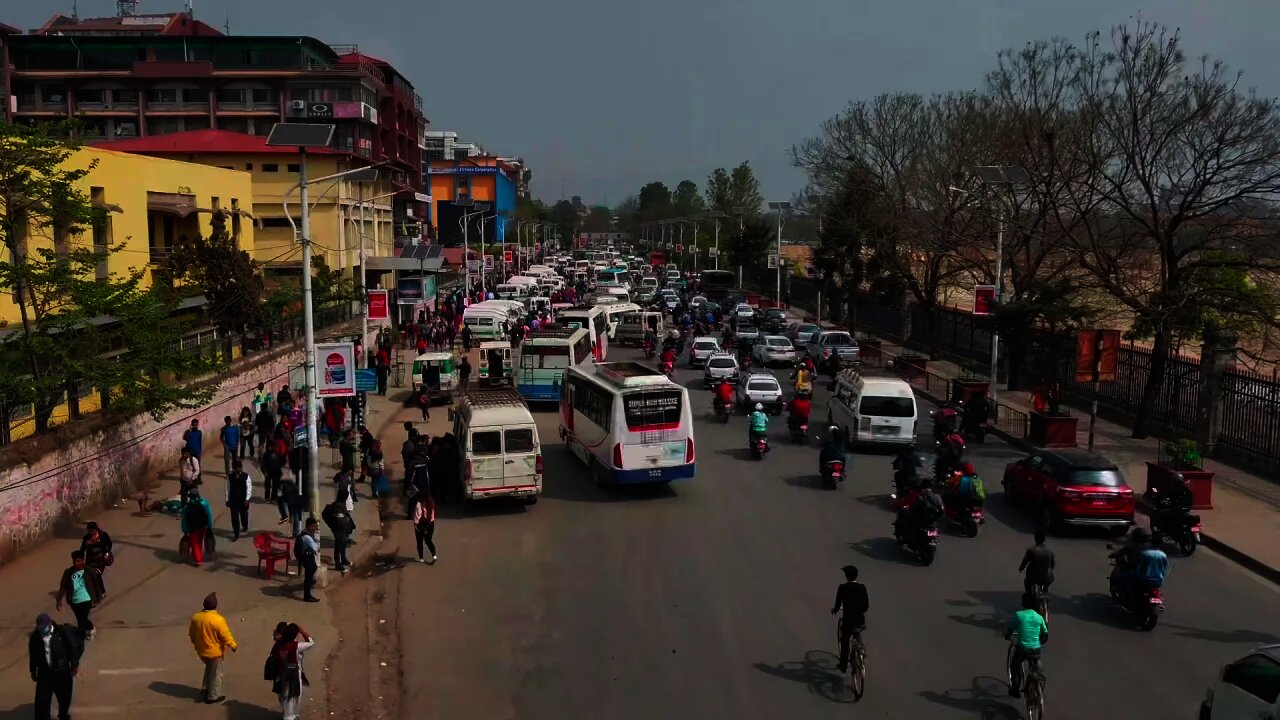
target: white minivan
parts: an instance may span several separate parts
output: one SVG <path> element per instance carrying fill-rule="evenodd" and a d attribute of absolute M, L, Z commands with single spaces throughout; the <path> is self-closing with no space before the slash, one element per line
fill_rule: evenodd
<path fill-rule="evenodd" d="M 463 327 L 469 329 L 473 337 L 477 339 L 501 339 L 506 338 L 511 327 L 509 313 L 503 308 L 476 304 L 465 309 L 463 313 Z"/>
<path fill-rule="evenodd" d="M 456 411 L 451 410 L 454 434 L 460 445 L 461 470 L 466 500 L 500 497 L 523 497 L 528 504 L 536 503 L 543 481 L 543 461 L 537 427 L 525 401 L 513 387 L 470 388 L 463 396 Z"/>
<path fill-rule="evenodd" d="M 906 382 L 894 377 L 861 374 L 857 369 L 847 369 L 838 375 L 834 392 L 829 401 L 829 424 L 837 426 L 845 433 L 851 445 L 909 446 L 914 445 L 918 412 L 913 388 Z"/>

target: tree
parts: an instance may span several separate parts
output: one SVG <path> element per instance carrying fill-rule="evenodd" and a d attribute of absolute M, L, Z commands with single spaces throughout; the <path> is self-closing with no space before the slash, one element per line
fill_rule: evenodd
<path fill-rule="evenodd" d="M 703 214 L 706 209 L 703 199 L 699 192 L 697 184 L 689 180 L 682 180 L 672 194 L 672 206 L 675 216 L 693 219 Z"/>
<path fill-rule="evenodd" d="M 103 218 L 77 186 L 94 168 L 70 169 L 65 165 L 79 147 L 69 140 L 76 123 L 39 126 L 0 124 L 0 239 L 7 250 L 7 259 L 0 262 L 0 287 L 14 295 L 22 326 L 0 339 L 0 423 L 6 430 L 13 409 L 32 404 L 37 432 L 48 431 L 51 412 L 66 399 L 74 417 L 80 388 L 88 384 L 103 393 L 105 399 L 125 412 L 146 411 L 158 418 L 174 408 L 197 407 L 207 401 L 212 390 L 192 388 L 173 381 L 179 377 L 203 374 L 214 366 L 213 360 L 185 355 L 177 350 L 183 327 L 169 318 L 175 306 L 158 290 L 143 289 L 144 270 L 133 270 L 126 276 L 99 277 L 99 267 L 118 247 L 99 253 L 75 245 L 81 234 Z M 37 232 L 51 233 L 52 247 L 31 248 L 30 237 Z M 124 348 L 124 352 L 106 355 L 110 348 Z"/>
<path fill-rule="evenodd" d="M 314 307 L 323 307 L 353 302 L 355 298 L 354 279 L 348 274 L 336 269 L 330 268 L 323 257 L 318 256 L 313 259 L 313 280 L 312 287 Z"/>
<path fill-rule="evenodd" d="M 765 203 L 760 190 L 760 186 L 749 163 L 745 161 L 728 173 L 723 167 L 715 169 L 708 177 L 705 193 L 707 206 L 711 209 L 729 214 L 742 213 L 750 215 L 758 214 Z"/>
<path fill-rule="evenodd" d="M 212 323 L 229 333 L 244 333 L 261 328 L 264 320 L 263 309 L 264 284 L 257 264 L 246 251 L 240 250 L 227 231 L 226 212 L 218 211 L 212 216 L 210 237 L 181 238 L 166 261 L 166 267 L 172 279 L 185 281 L 199 289 L 206 297 L 206 308 Z"/>
<path fill-rule="evenodd" d="M 593 206 L 586 217 L 582 220 L 582 231 L 592 233 L 600 233 L 612 231 L 614 223 L 612 211 L 608 207 L 602 206 Z"/>
<path fill-rule="evenodd" d="M 762 217 L 743 219 L 741 229 L 731 234 L 727 246 L 723 250 L 731 266 L 737 266 L 743 275 L 744 285 L 772 281 L 774 270 L 768 269 L 766 263 L 761 262 L 761 258 L 766 257 L 775 242 L 775 224 Z"/>
<path fill-rule="evenodd" d="M 573 202 L 569 200 L 560 200 L 551 208 L 551 222 L 557 226 L 562 237 L 567 238 L 571 242 L 577 235 L 582 218 Z"/>
<path fill-rule="evenodd" d="M 653 222 L 668 219 L 674 216 L 672 201 L 672 193 L 664 183 L 656 181 L 647 184 L 640 189 L 638 200 L 639 217 L 642 222 Z"/>

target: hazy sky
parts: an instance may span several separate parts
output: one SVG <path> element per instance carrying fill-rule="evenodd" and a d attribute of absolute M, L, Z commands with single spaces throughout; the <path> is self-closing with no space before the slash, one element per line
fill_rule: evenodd
<path fill-rule="evenodd" d="M 1274 53 L 1280 6 L 1275 0 L 937 0 L 492 0 L 474 3 L 415 0 L 194 0 L 196 16 L 220 27 L 227 16 L 235 34 L 304 34 L 335 44 L 353 44 L 392 63 L 413 82 L 424 99 L 432 130 L 452 130 L 496 153 L 525 156 L 534 172 L 533 193 L 546 201 L 577 194 L 590 203 L 616 203 L 649 180 L 703 182 L 711 169 L 751 161 L 769 199 L 786 199 L 802 188 L 804 177 L 789 164 L 788 149 L 852 99 L 897 90 L 926 93 L 979 87 L 998 50 L 1057 35 L 1077 40 L 1093 29 L 1105 30 L 1135 13 L 1182 29 L 1188 55 L 1211 54 L 1246 72 L 1245 82 L 1267 95 L 1280 95 Z M 32 29 L 57 10 L 69 12 L 73 0 L 0 0 L 0 22 Z M 81 16 L 113 14 L 115 0 L 78 0 Z M 142 0 L 142 11 L 181 10 L 183 0 Z"/>

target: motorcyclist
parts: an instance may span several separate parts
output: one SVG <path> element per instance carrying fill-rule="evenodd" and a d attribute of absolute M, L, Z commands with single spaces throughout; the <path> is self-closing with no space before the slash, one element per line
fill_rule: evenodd
<path fill-rule="evenodd" d="M 1162 588 L 1168 573 L 1169 562 L 1166 554 L 1152 543 L 1152 537 L 1146 529 L 1138 527 L 1130 533 L 1123 547 L 1109 554 L 1110 558 L 1118 562 L 1113 575 L 1116 585 L 1122 596 L 1127 596 L 1137 590 L 1152 590 Z"/>
<path fill-rule="evenodd" d="M 820 472 L 828 462 L 846 462 L 845 435 L 838 426 L 833 425 L 828 428 L 827 438 L 820 452 L 819 460 Z"/>
<path fill-rule="evenodd" d="M 1153 507 L 1152 526 L 1166 533 L 1177 527 L 1177 523 L 1190 514 L 1193 503 L 1193 495 L 1182 473 L 1175 473 L 1163 491 L 1153 484 L 1144 494 L 1144 499 Z"/>
<path fill-rule="evenodd" d="M 962 406 L 962 420 L 965 433 L 976 436 L 982 432 L 982 425 L 990 419 L 990 401 L 985 395 L 974 395 Z"/>
<path fill-rule="evenodd" d="M 730 351 L 734 349 L 735 341 L 735 336 L 733 328 L 730 326 L 725 326 L 722 335 L 722 346 L 726 351 Z"/>
<path fill-rule="evenodd" d="M 808 396 L 797 393 L 788 405 L 788 427 L 793 430 L 797 429 L 803 425 L 807 425 L 811 410 L 811 402 Z"/>
<path fill-rule="evenodd" d="M 793 386 L 794 392 L 798 395 L 804 394 L 811 395 L 813 390 L 812 376 L 804 366 L 801 365 L 795 369 L 792 375 L 794 382 Z"/>
<path fill-rule="evenodd" d="M 958 433 L 952 432 L 937 443 L 937 450 L 935 464 L 935 478 L 942 480 L 946 479 L 954 472 L 960 469 L 965 462 L 965 456 L 967 448 L 963 439 Z"/>
<path fill-rule="evenodd" d="M 763 438 L 767 435 L 768 423 L 768 418 L 761 403 L 755 403 L 754 410 L 749 417 L 749 442 L 753 445 L 758 438 Z"/>
<path fill-rule="evenodd" d="M 892 507 L 899 512 L 894 522 L 895 534 L 901 539 L 905 539 L 912 532 L 935 524 L 944 512 L 945 505 L 934 489 L 932 481 L 926 478 L 922 482 L 911 489 L 905 497 L 897 498 Z"/>
<path fill-rule="evenodd" d="M 839 661 L 838 668 L 841 673 L 846 671 L 850 653 L 850 642 L 854 634 L 864 629 L 866 624 L 865 614 L 869 609 L 869 601 L 866 587 L 856 581 L 858 576 L 858 567 L 846 564 L 842 569 L 847 581 L 838 586 L 831 614 L 835 615 L 843 610 L 839 625 Z"/>
<path fill-rule="evenodd" d="M 958 415 L 956 407 L 952 403 L 947 403 L 940 406 L 933 414 L 933 431 L 934 439 L 940 441 L 949 435 L 955 433 L 958 425 Z"/>
<path fill-rule="evenodd" d="M 681 339 L 680 331 L 674 327 L 667 333 L 663 343 L 664 349 L 674 348 L 679 346 Z"/>
<path fill-rule="evenodd" d="M 899 452 L 892 463 L 895 471 L 894 481 L 897 494 L 903 496 L 919 483 L 920 471 L 924 464 L 924 458 L 912 447 L 908 447 Z"/>
<path fill-rule="evenodd" d="M 714 401 L 717 411 L 721 406 L 727 409 L 732 407 L 733 395 L 733 388 L 727 378 L 721 378 L 719 383 L 715 386 L 715 396 Z"/>
<path fill-rule="evenodd" d="M 664 348 L 664 349 L 659 359 L 664 370 L 668 367 L 674 367 L 677 358 L 675 348 L 668 346 Z"/>
<path fill-rule="evenodd" d="M 1035 594 L 1023 594 L 1022 604 L 1023 609 L 1016 613 L 1010 626 L 1005 633 L 1005 638 L 1014 642 L 1014 651 L 1010 657 L 1009 674 L 1011 680 L 1010 697 L 1020 697 L 1024 682 L 1022 671 L 1024 660 L 1034 674 L 1040 672 L 1040 659 L 1043 645 L 1048 639 L 1047 623 L 1037 610 L 1038 604 Z"/>
<path fill-rule="evenodd" d="M 957 470 L 953 472 L 948 481 L 945 495 L 948 506 L 954 506 L 957 511 L 974 507 L 982 508 L 985 501 L 985 491 L 982 481 L 973 465 L 966 462 Z"/>

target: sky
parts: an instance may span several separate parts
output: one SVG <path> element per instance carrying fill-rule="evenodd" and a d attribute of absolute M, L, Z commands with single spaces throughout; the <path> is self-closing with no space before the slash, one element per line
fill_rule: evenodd
<path fill-rule="evenodd" d="M 766 199 L 789 199 L 804 188 L 804 175 L 791 164 L 789 150 L 852 100 L 895 91 L 930 93 L 979 88 L 1000 50 L 1056 36 L 1080 41 L 1089 31 L 1109 29 L 1135 15 L 1181 29 L 1187 56 L 1211 55 L 1244 72 L 1244 84 L 1268 96 L 1280 95 L 1280 69 L 1274 65 L 1275 28 L 1280 26 L 1280 3 L 1270 0 L 910 0 L 488 0 L 478 3 L 382 0 L 193 0 L 196 17 L 221 27 L 227 19 L 234 34 L 309 35 L 332 44 L 357 44 L 364 52 L 389 60 L 422 94 L 431 129 L 455 131 L 494 154 L 523 156 L 533 172 L 533 194 L 547 202 L 579 194 L 588 204 L 616 204 L 653 179 L 673 186 L 686 178 L 702 184 L 711 170 L 750 161 L 761 181 Z M 0 0 L 0 22 L 31 29 L 54 13 L 71 11 L 72 0 Z M 78 0 L 81 17 L 115 14 L 115 0 Z M 142 0 L 142 12 L 180 11 L 184 0 Z"/>

